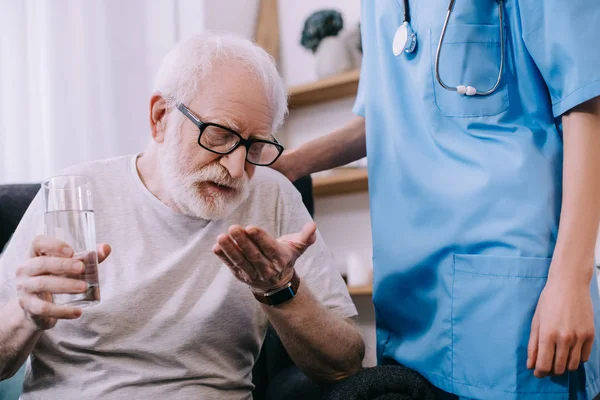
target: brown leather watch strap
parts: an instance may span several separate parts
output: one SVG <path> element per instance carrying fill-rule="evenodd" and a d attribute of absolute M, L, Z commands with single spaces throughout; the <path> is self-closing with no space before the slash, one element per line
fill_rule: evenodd
<path fill-rule="evenodd" d="M 273 306 L 277 305 L 282 304 L 290 300 L 296 296 L 300 283 L 300 279 L 295 270 L 291 280 L 287 284 L 280 288 L 266 293 L 262 293 L 252 292 L 255 298 L 260 302 L 264 304 Z"/>

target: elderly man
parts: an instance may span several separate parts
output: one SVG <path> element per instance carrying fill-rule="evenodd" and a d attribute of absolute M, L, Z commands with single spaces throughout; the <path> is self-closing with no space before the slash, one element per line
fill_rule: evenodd
<path fill-rule="evenodd" d="M 251 397 L 251 372 L 270 321 L 294 361 L 308 375 L 320 381 L 336 381 L 359 370 L 365 349 L 360 333 L 348 318 L 357 314 L 346 288 L 295 189 L 281 174 L 255 165 L 270 165 L 283 150 L 272 135 L 280 126 L 287 111 L 286 90 L 271 59 L 264 51 L 248 41 L 231 37 L 195 37 L 177 46 L 163 61 L 151 99 L 149 116 L 152 140 L 145 153 L 75 166 L 64 172 L 88 175 L 94 185 L 97 240 L 106 244 L 98 246 L 102 302 L 84 310 L 47 301 L 49 294 L 85 292 L 84 283 L 64 276 L 84 269 L 67 244 L 39 234 L 44 230 L 40 195 L 33 201 L 0 262 L 2 282 L 0 293 L 0 370 L 3 379 L 13 375 L 31 354 L 31 364 L 24 383 L 24 399 L 84 398 L 89 399 L 247 399 Z M 265 296 L 290 285 L 293 293 L 273 297 L 270 305 Z"/>

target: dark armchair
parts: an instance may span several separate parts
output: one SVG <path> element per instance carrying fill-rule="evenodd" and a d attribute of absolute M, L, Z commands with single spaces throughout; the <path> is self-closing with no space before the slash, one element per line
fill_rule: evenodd
<path fill-rule="evenodd" d="M 253 396 L 255 400 L 271 400 L 300 398 L 311 399 L 319 397 L 319 388 L 306 377 L 293 363 L 275 332 L 270 327 L 262 349 L 253 371 L 253 381 L 255 385 Z M 22 184 L 20 185 L 0 185 L 0 253 L 12 235 L 26 210 L 40 188 L 40 184 Z M 313 215 L 314 210 L 312 190 L 312 181 L 310 177 L 305 177 L 298 180 L 294 184 L 301 194 L 304 202 L 310 214 Z M 11 381 L 0 382 L 0 393 L 14 393 L 16 385 L 21 385 L 22 376 L 19 375 Z"/>

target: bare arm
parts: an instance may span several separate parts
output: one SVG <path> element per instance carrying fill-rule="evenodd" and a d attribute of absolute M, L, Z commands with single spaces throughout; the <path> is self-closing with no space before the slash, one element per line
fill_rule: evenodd
<path fill-rule="evenodd" d="M 563 181 L 563 198 L 558 235 L 547 283 L 541 295 L 532 325 L 528 359 L 528 368 L 535 368 L 535 375 L 541 378 L 551 373 L 559 375 L 567 370 L 576 370 L 580 363 L 588 360 L 594 339 L 594 319 L 590 288 L 593 271 L 595 247 L 600 219 L 600 156 L 600 97 L 579 105 L 563 116 L 564 142 Z"/>
<path fill-rule="evenodd" d="M 274 307 L 262 305 L 263 310 L 281 338 L 284 345 L 297 366 L 313 379 L 325 382 L 338 380 L 352 375 L 360 369 L 365 351 L 363 338 L 356 327 L 349 321 L 339 317 L 321 305 L 306 286 L 301 283 L 296 297 L 283 304 Z M 294 273 L 294 265 L 297 259 L 316 240 L 316 225 L 312 222 L 307 224 L 301 232 L 283 236 L 276 240 L 258 227 L 243 228 L 235 225 L 229 229 L 228 235 L 220 235 L 213 249 L 214 253 L 227 265 L 238 279 L 247 284 L 254 290 L 265 292 L 282 287 L 290 281 Z"/>
<path fill-rule="evenodd" d="M 33 350 L 43 331 L 54 327 L 59 319 L 78 319 L 81 315 L 83 310 L 71 306 L 54 304 L 52 300 L 53 294 L 66 293 L 84 293 L 87 289 L 87 283 L 78 279 L 85 268 L 81 260 L 73 258 L 73 249 L 66 244 L 46 236 L 37 236 L 32 245 L 30 253 L 31 258 L 24 264 L 16 268 L 16 286 L 18 298 L 6 303 L 0 309 L 0 380 L 8 379 L 16 373 Z M 98 261 L 102 262 L 112 252 L 109 245 L 98 245 Z"/>
<path fill-rule="evenodd" d="M 285 152 L 273 167 L 282 173 L 292 181 L 309 174 L 341 166 L 360 159 L 366 156 L 365 118 L 356 116 L 347 125 L 327 135 L 304 144 L 297 148 Z"/>
<path fill-rule="evenodd" d="M 360 333 L 351 321 L 337 317 L 318 302 L 308 288 L 301 284 L 296 297 L 290 301 L 280 306 L 273 307 L 261 305 L 270 322 L 277 332 L 290 356 L 298 367 L 314 380 L 326 382 L 339 380 L 350 376 L 357 372 L 361 367 L 365 352 L 364 342 Z"/>
<path fill-rule="evenodd" d="M 0 330 L 0 381 L 12 377 L 20 368 L 31 353 L 41 335 L 41 330 L 38 330 L 35 325 L 26 318 L 23 309 L 19 306 L 18 301 L 14 300 L 2 306 L 0 310 L 0 321 L 3 321 Z"/>
<path fill-rule="evenodd" d="M 595 248 L 600 218 L 600 104 L 600 96 L 580 105 L 563 116 L 564 142 L 563 200 L 560 221 L 560 227 L 554 257 L 557 262 L 553 264 L 550 272 L 553 277 L 578 281 L 588 286 L 594 272 L 589 266 L 594 263 Z"/>

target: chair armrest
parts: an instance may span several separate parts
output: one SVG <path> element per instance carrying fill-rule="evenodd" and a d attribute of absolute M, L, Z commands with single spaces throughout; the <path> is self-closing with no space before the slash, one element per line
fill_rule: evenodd
<path fill-rule="evenodd" d="M 323 395 L 321 398 L 327 400 L 370 400 L 380 399 L 395 400 L 435 400 L 436 396 L 435 389 L 425 378 L 415 371 L 400 365 L 382 365 L 376 367 L 363 369 L 353 376 L 334 384 L 323 390 Z"/>
<path fill-rule="evenodd" d="M 321 395 L 321 387 L 316 383 L 311 380 L 296 366 L 291 366 L 282 370 L 269 382 L 264 400 L 294 400 L 319 399 Z"/>

